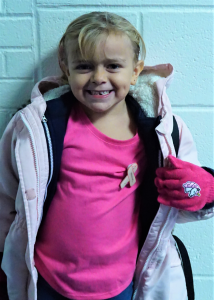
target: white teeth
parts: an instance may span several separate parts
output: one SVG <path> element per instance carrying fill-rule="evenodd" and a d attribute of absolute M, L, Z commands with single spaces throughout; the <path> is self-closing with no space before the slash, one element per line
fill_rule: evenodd
<path fill-rule="evenodd" d="M 110 91 L 97 92 L 95 91 L 90 91 L 92 95 L 105 95 L 110 93 Z"/>

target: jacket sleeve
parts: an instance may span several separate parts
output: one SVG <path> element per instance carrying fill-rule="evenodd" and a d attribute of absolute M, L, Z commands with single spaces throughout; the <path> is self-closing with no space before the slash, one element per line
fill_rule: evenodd
<path fill-rule="evenodd" d="M 0 144 L 0 265 L 1 265 L 2 258 L 4 247 L 5 240 L 8 233 L 11 225 L 15 217 L 16 212 L 15 209 L 15 200 L 19 182 L 18 177 L 18 173 L 15 160 L 15 152 L 16 136 L 15 131 L 16 117 L 13 118 L 8 125 L 1 139 Z M 0 288 L 1 299 L 7 299 L 5 285 L 6 287 L 6 277 L 0 266 Z"/>
<path fill-rule="evenodd" d="M 7 127 L 1 139 L 0 144 L 0 209 L 0 252 L 3 252 L 4 242 L 10 227 L 15 217 L 15 201 L 19 183 L 17 166 L 16 165 L 15 155 L 16 135 L 15 130 L 16 120 L 15 116 L 10 122 Z"/>
<path fill-rule="evenodd" d="M 209 209 L 214 207 L 214 194 L 212 199 L 213 201 L 213 202 L 206 204 L 202 209 L 204 210 Z M 210 168 L 206 167 L 202 167 L 203 169 L 209 173 L 214 177 L 214 170 Z"/>
<path fill-rule="evenodd" d="M 196 165 L 201 166 L 200 162 L 198 161 L 198 157 L 196 147 L 191 134 L 189 130 L 186 125 L 180 117 L 176 116 L 175 117 L 176 119 L 178 124 L 179 130 L 179 137 L 180 135 L 179 145 L 178 158 L 184 161 L 186 161 Z M 182 210 L 179 210 L 179 212 L 178 217 L 176 222 L 179 223 L 183 223 L 195 221 L 208 219 L 214 216 L 214 198 L 213 196 L 213 202 L 206 205 L 205 206 L 205 207 L 200 210 L 195 212 L 191 212 Z M 204 167 L 203 168 L 214 176 L 214 174 L 211 169 Z"/>

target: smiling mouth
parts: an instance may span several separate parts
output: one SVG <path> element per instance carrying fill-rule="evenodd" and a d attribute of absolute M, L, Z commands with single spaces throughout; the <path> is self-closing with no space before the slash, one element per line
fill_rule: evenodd
<path fill-rule="evenodd" d="M 106 95 L 110 94 L 112 90 L 104 91 L 94 91 L 88 90 L 89 94 L 94 95 Z"/>

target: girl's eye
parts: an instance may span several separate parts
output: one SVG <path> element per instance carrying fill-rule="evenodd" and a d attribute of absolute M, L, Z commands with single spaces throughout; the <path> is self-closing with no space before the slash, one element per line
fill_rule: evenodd
<path fill-rule="evenodd" d="M 111 64 L 107 67 L 110 69 L 117 69 L 121 67 L 117 64 Z"/>
<path fill-rule="evenodd" d="M 81 65 L 77 65 L 76 68 L 78 70 L 90 70 L 92 68 L 91 65 L 87 64 L 79 64 Z"/>

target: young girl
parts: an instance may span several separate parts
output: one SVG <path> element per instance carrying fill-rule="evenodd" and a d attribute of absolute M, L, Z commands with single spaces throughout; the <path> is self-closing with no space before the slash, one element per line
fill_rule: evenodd
<path fill-rule="evenodd" d="M 93 12 L 77 18 L 69 25 L 59 44 L 59 61 L 63 74 L 62 78 L 48 77 L 38 83 L 32 91 L 32 103 L 17 113 L 9 124 L 1 140 L 0 179 L 0 249 L 3 253 L 2 267 L 7 277 L 7 287 L 10 300 L 105 299 L 185 300 L 187 296 L 186 286 L 180 259 L 171 232 L 176 223 L 210 218 L 213 214 L 214 188 L 212 170 L 200 168 L 196 150 L 190 133 L 183 121 L 176 116 L 179 132 L 179 151 L 176 159 L 172 138 L 173 118 L 170 104 L 165 91 L 173 72 L 172 65 L 161 65 L 144 69 L 145 48 L 142 38 L 136 29 L 124 18 L 108 12 Z"/>

